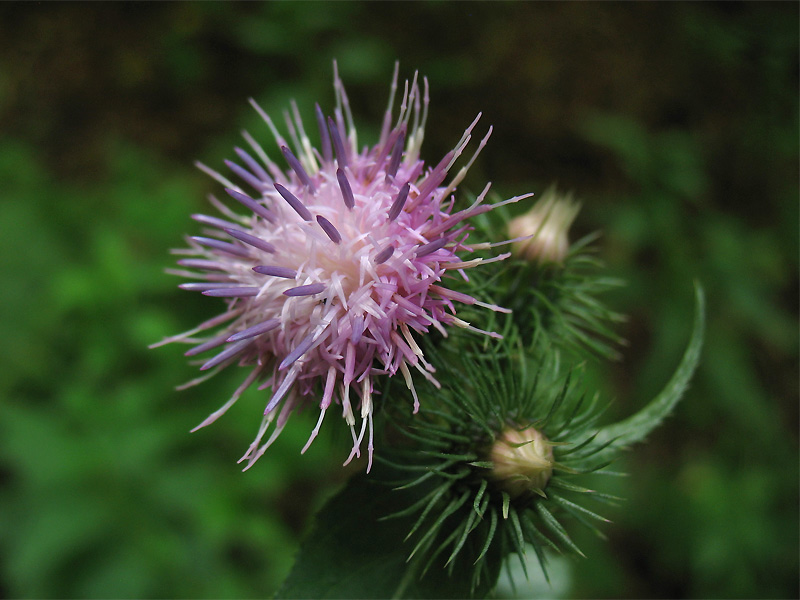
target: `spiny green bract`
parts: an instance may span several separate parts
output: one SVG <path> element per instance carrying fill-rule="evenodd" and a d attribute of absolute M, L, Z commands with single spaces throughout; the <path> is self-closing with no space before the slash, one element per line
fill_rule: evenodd
<path fill-rule="evenodd" d="M 571 244 L 563 262 L 541 263 L 516 254 L 491 269 L 471 273 L 470 293 L 479 294 L 482 289 L 491 301 L 512 311 L 512 318 L 529 352 L 562 352 L 572 358 L 582 359 L 595 356 L 610 359 L 619 359 L 618 347 L 625 342 L 614 329 L 625 320 L 625 316 L 609 308 L 603 301 L 604 295 L 625 285 L 625 281 L 604 274 L 604 264 L 597 256 L 598 250 L 595 244 L 600 233 L 591 233 Z M 474 219 L 473 223 L 482 236 L 489 237 L 505 228 L 513 215 L 509 207 L 503 207 Z"/>
<path fill-rule="evenodd" d="M 517 334 L 512 331 L 501 343 L 482 349 L 462 347 L 458 354 L 440 351 L 442 389 L 428 397 L 429 409 L 411 419 L 388 413 L 389 423 L 406 441 L 383 453 L 380 460 L 408 476 L 395 487 L 407 488 L 421 486 L 425 491 L 414 505 L 393 516 L 420 514 L 407 538 L 412 540 L 410 558 L 421 556 L 423 574 L 442 554 L 451 570 L 458 559 L 474 563 L 472 585 L 477 586 L 483 576 L 491 577 L 489 558 L 516 552 L 521 558 L 528 546 L 533 548 L 545 573 L 545 548 L 582 554 L 570 538 L 560 520 L 569 515 L 598 532 L 595 523 L 607 520 L 582 504 L 588 497 L 605 503 L 615 498 L 582 487 L 573 480 L 582 474 L 603 471 L 609 463 L 593 460 L 593 455 L 604 447 L 594 441 L 601 407 L 597 397 L 583 395 L 575 371 L 562 372 L 556 360 L 545 360 L 533 369 Z M 532 427 L 544 434 L 554 449 L 553 475 L 541 496 L 534 490 L 513 498 L 492 477 L 491 447 L 502 432 L 510 427 L 520 431 Z"/>
<path fill-rule="evenodd" d="M 661 393 L 630 417 L 615 424 L 597 425 L 603 406 L 596 395 L 588 397 L 579 384 L 580 367 L 563 368 L 559 353 L 533 351 L 544 346 L 525 343 L 509 318 L 502 342 L 477 347 L 463 338 L 451 340 L 450 351 L 430 350 L 444 367 L 440 374 L 441 390 L 429 390 L 427 414 L 410 419 L 398 413 L 387 413 L 387 424 L 397 432 L 398 443 L 381 458 L 396 472 L 407 474 L 394 486 L 420 490 L 417 502 L 392 516 L 419 515 L 407 538 L 412 540 L 411 560 L 420 561 L 423 574 L 440 556 L 451 572 L 457 559 L 473 564 L 473 590 L 484 581 L 491 588 L 497 576 L 499 563 L 508 553 L 517 553 L 522 561 L 527 545 L 533 548 L 545 574 L 545 549 L 581 553 L 562 525 L 563 516 L 573 517 L 602 536 L 595 523 L 607 520 L 583 505 L 587 499 L 608 503 L 619 499 L 582 487 L 579 477 L 588 473 L 615 474 L 607 468 L 621 450 L 646 438 L 672 411 L 687 388 L 701 356 L 705 317 L 705 295 L 698 283 L 695 289 L 695 313 L 691 338 L 676 371 Z M 545 488 L 512 498 L 491 476 L 494 465 L 487 458 L 493 443 L 508 426 L 521 431 L 533 427 L 547 438 L 553 449 L 553 474 Z M 386 388 L 385 393 L 395 393 L 395 388 Z"/>

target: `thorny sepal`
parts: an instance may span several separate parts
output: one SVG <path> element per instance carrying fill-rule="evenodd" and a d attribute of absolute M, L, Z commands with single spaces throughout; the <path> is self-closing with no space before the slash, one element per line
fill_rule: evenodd
<path fill-rule="evenodd" d="M 637 414 L 616 424 L 602 427 L 597 423 L 606 405 L 596 396 L 587 396 L 582 388 L 580 366 L 565 370 L 558 358 L 543 358 L 535 370 L 531 367 L 516 329 L 502 341 L 485 349 L 456 344 L 460 352 L 430 349 L 442 368 L 438 374 L 442 385 L 440 390 L 424 389 L 431 410 L 410 419 L 396 411 L 387 411 L 388 434 L 398 437 L 377 459 L 390 463 L 395 475 L 393 486 L 406 488 L 396 474 L 406 473 L 405 482 L 413 482 L 425 491 L 414 507 L 405 506 L 392 516 L 407 519 L 416 515 L 405 547 L 414 564 L 422 560 L 421 574 L 442 567 L 450 573 L 472 564 L 472 597 L 480 596 L 487 574 L 498 572 L 496 563 L 509 554 L 517 554 L 524 565 L 524 548 L 532 548 L 547 578 L 546 551 L 584 555 L 570 537 L 566 524 L 573 519 L 604 538 L 600 524 L 609 522 L 589 504 L 614 504 L 617 498 L 580 485 L 582 476 L 589 473 L 616 475 L 608 467 L 623 448 L 646 437 L 674 407 L 686 388 L 699 359 L 704 323 L 704 295 L 698 285 L 696 293 L 696 312 L 691 339 L 675 375 L 660 395 Z M 514 494 L 495 474 L 498 464 L 491 450 L 500 438 L 509 439 L 508 431 L 534 439 L 531 429 L 539 433 L 539 457 L 553 463 L 547 479 L 533 478 L 527 490 L 513 487 Z M 397 393 L 395 387 L 384 392 Z"/>
<path fill-rule="evenodd" d="M 623 286 L 624 281 L 603 274 L 604 264 L 597 258 L 594 244 L 598 235 L 589 235 L 572 244 L 563 264 L 550 263 L 546 264 L 517 261 L 507 266 L 515 282 L 509 292 L 509 298 L 499 299 L 510 304 L 516 322 L 535 346 L 565 350 L 575 355 L 593 355 L 616 360 L 621 358 L 617 348 L 626 343 L 616 331 L 616 326 L 625 321 L 625 316 L 607 307 L 602 298 L 605 294 Z"/>
<path fill-rule="evenodd" d="M 451 573 L 465 564 L 472 565 L 472 596 L 487 573 L 495 573 L 497 564 L 488 564 L 512 552 L 520 555 L 531 545 L 545 569 L 545 547 L 580 554 L 558 519 L 578 513 L 583 521 L 590 521 L 594 511 L 583 507 L 581 497 L 592 497 L 596 492 L 569 484 L 572 462 L 591 456 L 600 408 L 598 400 L 585 398 L 579 383 L 579 369 L 564 374 L 556 361 L 546 360 L 536 369 L 530 368 L 516 331 L 512 330 L 500 344 L 457 354 L 431 350 L 441 361 L 441 391 L 425 390 L 432 410 L 411 419 L 387 410 L 388 430 L 398 436 L 398 442 L 378 456 L 378 461 L 388 461 L 411 482 L 425 476 L 426 502 L 418 506 L 412 531 L 425 533 L 411 537 L 407 546 L 409 555 L 426 557 L 423 571 L 432 569 L 438 556 L 446 556 L 445 568 Z M 526 458 L 542 460 L 533 470 L 524 466 Z M 492 452 L 498 444 L 508 446 L 503 453 Z M 521 466 L 518 478 L 512 473 L 514 464 Z M 408 509 L 397 513 L 397 517 L 409 517 Z M 514 445 L 523 452 L 518 456 L 513 453 Z M 405 438 L 408 445 L 403 448 L 400 439 Z"/>

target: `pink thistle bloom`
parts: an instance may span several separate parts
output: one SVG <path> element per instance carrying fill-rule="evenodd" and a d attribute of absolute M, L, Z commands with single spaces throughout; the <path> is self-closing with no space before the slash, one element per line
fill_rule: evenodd
<path fill-rule="evenodd" d="M 189 249 L 175 251 L 186 256 L 172 273 L 196 280 L 178 287 L 225 299 L 227 311 L 185 333 L 164 340 L 157 345 L 176 341 L 197 344 L 185 354 L 192 356 L 215 348 L 220 351 L 200 367 L 213 373 L 233 363 L 252 369 L 227 403 L 195 428 L 209 425 L 229 409 L 251 384 L 271 391 L 257 436 L 241 460 L 251 466 L 278 437 L 292 412 L 318 403 L 321 412 L 303 453 L 317 435 L 328 408 L 338 403 L 353 436 L 353 449 L 347 461 L 358 455 L 366 435 L 370 467 L 373 450 L 374 377 L 400 373 L 413 394 L 415 413 L 420 408 L 411 373 L 412 368 L 436 385 L 433 366 L 426 361 L 414 337 L 435 328 L 446 336 L 446 327 L 454 325 L 499 338 L 498 334 L 477 329 L 457 317 L 454 302 L 507 311 L 444 286 L 445 276 L 454 271 L 466 278 L 465 269 L 507 257 L 463 259 L 462 255 L 493 244 L 468 245 L 468 218 L 529 196 L 519 196 L 494 205 L 483 204 L 489 184 L 470 207 L 454 212 L 452 194 L 489 138 L 491 127 L 467 163 L 445 184 L 451 170 L 470 142 L 479 114 L 456 145 L 431 169 L 419 158 L 429 102 L 427 80 L 406 82 L 398 115 L 393 123 L 392 108 L 397 89 L 397 66 L 378 144 L 360 151 L 347 96 L 334 64 L 335 111 L 327 119 L 317 105 L 315 115 L 322 145 L 313 149 L 295 104 L 285 118 L 291 143 L 281 136 L 270 117 L 251 100 L 273 135 L 289 169 L 281 169 L 246 131 L 242 134 L 250 149 L 235 148 L 241 163 L 225 161 L 233 180 L 201 164 L 197 166 L 223 185 L 227 196 L 246 210 L 244 216 L 211 196 L 211 202 L 225 218 L 193 214 L 193 218 L 206 227 L 205 236 L 188 238 Z M 181 386 L 187 387 L 206 379 L 202 377 Z M 192 337 L 216 329 L 209 337 Z"/>

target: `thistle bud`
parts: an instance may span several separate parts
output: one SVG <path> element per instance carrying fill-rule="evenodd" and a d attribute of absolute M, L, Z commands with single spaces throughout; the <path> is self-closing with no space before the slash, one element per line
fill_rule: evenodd
<path fill-rule="evenodd" d="M 535 261 L 541 263 L 561 263 L 567 255 L 569 248 L 568 231 L 581 206 L 568 196 L 558 194 L 554 188 L 550 188 L 530 211 L 510 221 L 508 228 L 511 238 L 530 237 L 514 243 L 513 247 L 515 254 L 530 261 Z"/>
<path fill-rule="evenodd" d="M 513 497 L 517 497 L 527 492 L 532 492 L 542 496 L 552 474 L 554 465 L 552 443 L 539 431 L 531 427 L 520 431 L 513 428 L 506 428 L 495 441 L 490 452 L 490 459 L 494 464 L 491 476 L 501 487 Z"/>

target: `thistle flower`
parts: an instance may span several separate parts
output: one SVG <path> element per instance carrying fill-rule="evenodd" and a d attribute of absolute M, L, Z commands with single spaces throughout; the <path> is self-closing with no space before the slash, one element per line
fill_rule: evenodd
<path fill-rule="evenodd" d="M 454 148 L 431 168 L 420 157 L 429 103 L 427 79 L 406 81 L 398 115 L 393 122 L 392 109 L 397 90 L 397 64 L 378 144 L 360 151 L 348 99 L 334 63 L 335 111 L 326 118 L 318 104 L 315 110 L 321 146 L 313 148 L 295 104 L 285 115 L 290 141 L 283 138 L 269 116 L 251 99 L 251 103 L 272 133 L 288 168 L 280 168 L 248 132 L 242 134 L 250 149 L 235 148 L 240 162 L 225 161 L 233 180 L 204 165 L 197 165 L 225 187 L 225 193 L 247 213 L 243 215 L 211 196 L 211 203 L 225 216 L 192 215 L 207 230 L 203 236 L 190 237 L 175 274 L 197 280 L 178 287 L 225 299 L 227 311 L 189 331 L 162 341 L 195 343 L 188 356 L 223 348 L 200 367 L 213 373 L 235 362 L 251 370 L 229 401 L 197 427 L 209 425 L 225 412 L 251 384 L 271 390 L 257 436 L 241 460 L 251 466 L 277 438 L 293 411 L 318 404 L 320 415 L 303 452 L 316 437 L 328 408 L 338 403 L 354 440 L 348 461 L 357 456 L 366 435 L 370 468 L 373 450 L 374 377 L 400 373 L 413 396 L 413 411 L 418 411 L 419 402 L 410 370 L 414 369 L 436 386 L 435 369 L 425 358 L 415 338 L 435 328 L 446 336 L 446 328 L 453 325 L 498 338 L 496 333 L 478 329 L 456 316 L 456 304 L 478 305 L 494 311 L 509 311 L 446 287 L 444 278 L 484 263 L 508 257 L 507 253 L 488 259 L 463 257 L 490 244 L 469 244 L 467 219 L 528 195 L 490 205 L 484 204 L 489 184 L 469 207 L 455 211 L 453 194 L 491 134 L 491 126 L 466 164 L 446 182 L 455 163 L 468 146 L 481 114 L 469 126 Z"/>

